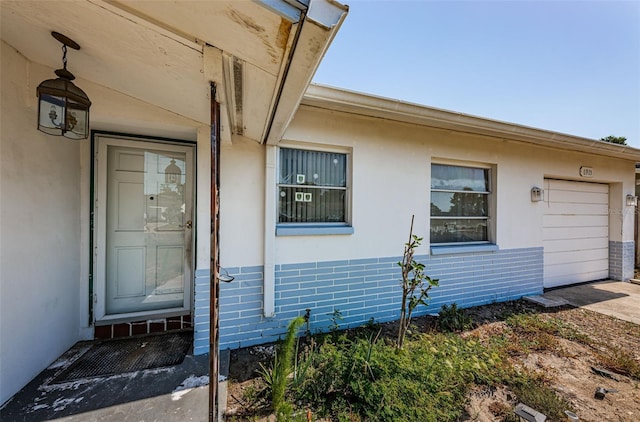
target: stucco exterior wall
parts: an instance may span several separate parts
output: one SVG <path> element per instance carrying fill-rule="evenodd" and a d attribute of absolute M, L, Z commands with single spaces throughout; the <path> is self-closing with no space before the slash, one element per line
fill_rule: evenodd
<path fill-rule="evenodd" d="M 242 137 L 237 137 L 232 144 L 222 144 L 220 155 L 221 159 L 220 172 L 220 261 L 221 273 L 233 272 L 237 267 L 263 261 L 264 203 L 264 146 Z M 198 220 L 199 224 L 198 239 L 198 256 L 195 275 L 194 298 L 194 354 L 203 354 L 209 352 L 210 322 L 210 300 L 209 239 L 210 197 L 209 192 L 201 194 L 202 190 L 209 189 L 210 172 L 207 167 L 199 167 L 198 180 Z M 201 156 L 206 155 L 206 164 L 210 162 L 210 150 L 203 137 L 199 135 L 198 149 Z"/>
<path fill-rule="evenodd" d="M 2 68 L 1 117 L 0 189 L 2 193 L 0 208 L 0 354 L 2 361 L 0 376 L 0 404 L 6 400 L 48 364 L 55 359 L 78 339 L 80 248 L 80 152 L 78 143 L 62 138 L 53 138 L 36 130 L 37 112 L 30 104 L 29 98 L 36 93 L 29 90 L 29 63 L 11 47 L 2 42 L 0 60 Z"/>
<path fill-rule="evenodd" d="M 462 306 L 472 306 L 541 293 L 543 289 L 543 243 L 542 230 L 545 202 L 531 202 L 530 191 L 533 186 L 544 188 L 544 178 L 552 178 L 605 183 L 610 185 L 610 241 L 614 243 L 611 276 L 622 273 L 628 260 L 622 251 L 633 239 L 633 209 L 624 206 L 625 195 L 634 193 L 634 162 L 536 146 L 512 141 L 393 122 L 302 106 L 288 129 L 280 146 L 334 147 L 351 152 L 352 235 L 276 236 L 273 244 L 275 317 L 264 317 L 265 285 L 271 282 L 265 263 L 263 244 L 275 230 L 275 222 L 265 222 L 263 217 L 265 198 L 277 192 L 276 186 L 265 186 L 266 156 L 263 146 L 237 143 L 223 149 L 221 200 L 221 263 L 236 278 L 231 284 L 221 284 L 220 307 L 221 348 L 235 348 L 277 340 L 284 332 L 289 319 L 311 309 L 311 330 L 327 330 L 333 309 L 339 309 L 344 317 L 342 327 L 365 323 L 372 316 L 377 322 L 398 318 L 399 276 L 397 264 L 407 237 L 411 215 L 415 214 L 415 233 L 425 238 L 418 258 L 427 265 L 427 273 L 440 279 L 440 286 L 432 291 L 430 307 L 419 309 L 418 314 L 437 312 L 441 304 L 455 302 Z M 495 229 L 490 237 L 500 248 L 494 252 L 477 252 L 440 256 L 431 255 L 429 246 L 430 170 L 432 162 L 490 165 L 494 170 L 494 201 Z M 196 353 L 206 352 L 206 339 L 196 334 Z M 580 178 L 580 166 L 592 167 L 594 178 Z M 207 321 L 203 312 L 199 322 Z"/>
<path fill-rule="evenodd" d="M 264 243 L 263 239 L 264 225 L 264 203 L 265 147 L 253 141 L 239 138 L 231 145 L 223 145 L 221 149 L 220 228 L 220 267 L 234 267 L 246 265 L 261 264 L 263 259 Z"/>
<path fill-rule="evenodd" d="M 313 243 L 313 255 L 318 259 L 337 259 L 345 254 L 367 256 L 381 256 L 397 254 L 406 238 L 411 213 L 416 215 L 417 234 L 428 239 L 430 189 L 430 163 L 441 161 L 450 161 L 469 164 L 478 163 L 496 166 L 496 225 L 495 242 L 503 249 L 542 246 L 542 219 L 544 202 L 531 203 L 529 190 L 534 186 L 543 187 L 544 177 L 611 184 L 610 223 L 610 241 L 633 241 L 633 211 L 624 207 L 625 194 L 634 194 L 634 162 L 574 152 L 531 146 L 511 141 L 395 123 L 340 113 L 301 107 L 285 135 L 286 140 L 350 147 L 353 151 L 353 224 L 355 233 L 347 239 L 333 236 L 308 238 L 282 237 L 277 238 L 277 263 L 304 262 L 312 253 L 307 244 Z M 583 178 L 578 174 L 581 166 L 593 167 L 594 178 Z M 371 233 L 383 241 L 371 242 Z"/>
<path fill-rule="evenodd" d="M 41 81 L 55 77 L 52 69 L 27 60 L 11 46 L 2 41 L 1 60 L 2 80 L 0 166 L 0 233 L 0 404 L 6 400 L 78 340 L 93 339 L 93 328 L 89 323 L 89 276 L 90 196 L 92 156 L 89 140 L 73 141 L 66 138 L 50 136 L 36 130 L 37 114 L 36 88 Z M 86 80 L 78 79 L 75 83 L 84 90 L 93 101 L 91 109 L 91 129 L 193 141 L 197 141 L 197 203 L 195 227 L 199 241 L 195 248 L 197 267 L 209 268 L 209 194 L 210 144 L 209 127 Z M 208 89 L 208 84 L 203 80 L 203 89 Z"/>

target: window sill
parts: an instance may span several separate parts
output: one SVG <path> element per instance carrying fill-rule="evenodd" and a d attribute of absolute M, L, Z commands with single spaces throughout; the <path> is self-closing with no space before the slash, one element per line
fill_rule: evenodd
<path fill-rule="evenodd" d="M 498 245 L 492 244 L 475 244 L 471 245 L 457 245 L 435 246 L 431 246 L 430 250 L 432 255 L 459 254 L 479 252 L 495 252 L 499 250 Z"/>
<path fill-rule="evenodd" d="M 316 226 L 312 225 L 292 226 L 276 226 L 276 236 L 297 236 L 320 235 L 350 235 L 354 233 L 354 228 L 351 226 Z"/>

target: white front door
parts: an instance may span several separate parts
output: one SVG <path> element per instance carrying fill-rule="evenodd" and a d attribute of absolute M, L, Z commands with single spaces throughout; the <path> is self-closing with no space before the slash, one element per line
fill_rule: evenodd
<path fill-rule="evenodd" d="M 116 137 L 100 136 L 97 143 L 96 223 L 97 227 L 95 287 L 96 293 L 96 320 L 102 320 L 145 315 L 189 309 L 190 297 L 192 234 L 193 150 L 192 146 L 137 141 Z"/>

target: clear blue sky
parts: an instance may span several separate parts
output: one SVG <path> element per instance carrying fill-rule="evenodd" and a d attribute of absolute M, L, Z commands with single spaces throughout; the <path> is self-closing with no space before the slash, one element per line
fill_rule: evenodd
<path fill-rule="evenodd" d="M 351 0 L 349 14 L 328 51 L 314 78 L 314 82 L 455 111 L 595 139 L 611 135 L 628 137 L 628 144 L 640 149 L 640 0 L 626 1 L 377 1 Z"/>

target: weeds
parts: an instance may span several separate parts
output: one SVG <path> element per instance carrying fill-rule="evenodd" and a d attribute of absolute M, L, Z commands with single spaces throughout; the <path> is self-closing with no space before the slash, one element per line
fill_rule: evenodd
<path fill-rule="evenodd" d="M 290 321 L 284 341 L 277 347 L 272 365 L 267 368 L 261 364 L 260 374 L 263 378 L 267 386 L 267 389 L 271 391 L 272 401 L 272 407 L 276 414 L 278 422 L 291 420 L 291 416 L 293 411 L 292 405 L 286 401 L 285 396 L 286 389 L 289 377 L 292 371 L 296 334 L 298 330 L 305 322 L 305 317 L 299 317 Z"/>
<path fill-rule="evenodd" d="M 322 416 L 337 420 L 353 420 L 354 414 L 365 420 L 388 421 L 404 420 L 437 421 L 456 420 L 462 412 L 468 387 L 473 383 L 495 384 L 504 377 L 508 367 L 497 354 L 486 351 L 480 343 L 453 335 L 437 334 L 424 334 L 406 342 L 403 351 L 397 351 L 395 345 L 379 338 L 380 330 L 376 333 L 369 331 L 368 336 L 336 343 L 331 341 L 332 336 L 325 337 L 317 352 L 309 355 L 310 363 L 306 378 L 294 393 L 295 400 L 317 409 Z"/>
<path fill-rule="evenodd" d="M 511 347 L 520 352 L 527 352 L 533 350 L 556 350 L 558 346 L 556 336 L 592 347 L 596 352 L 596 357 L 601 364 L 608 369 L 623 375 L 626 375 L 640 380 L 640 363 L 627 351 L 604 342 L 596 340 L 585 334 L 580 332 L 573 326 L 564 322 L 557 318 L 544 318 L 539 315 L 531 314 L 521 314 L 508 317 L 506 322 L 513 330 L 519 344 Z"/>
<path fill-rule="evenodd" d="M 331 323 L 329 327 L 329 331 L 333 333 L 337 332 L 340 328 L 340 324 L 343 320 L 344 318 L 341 312 L 338 308 L 334 308 L 333 312 L 331 314 L 330 313 L 331 317 L 330 319 Z"/>
<path fill-rule="evenodd" d="M 512 343 L 509 347 L 514 354 L 525 354 L 534 351 L 541 351 L 546 350 L 553 351 L 559 349 L 559 344 L 556 336 L 562 337 L 562 334 L 570 332 L 568 325 L 557 319 L 545 319 L 536 314 L 516 314 L 510 316 L 506 319 L 506 323 L 513 331 L 515 343 Z"/>
<path fill-rule="evenodd" d="M 441 331 L 448 332 L 459 332 L 473 328 L 473 322 L 464 309 L 458 308 L 456 303 L 454 303 L 449 306 L 445 304 L 440 309 L 438 321 L 438 326 Z"/>
<path fill-rule="evenodd" d="M 557 351 L 560 347 L 558 337 L 581 342 L 599 350 L 597 357 L 605 368 L 640 379 L 640 364 L 625 350 L 604 347 L 586 335 L 579 332 L 576 327 L 557 318 L 539 314 L 514 312 L 507 316 L 500 329 L 484 340 L 480 336 L 433 332 L 408 336 L 402 349 L 398 349 L 396 341 L 381 335 L 383 328 L 372 320 L 367 326 L 346 332 L 339 331 L 340 311 L 336 309 L 332 315 L 330 332 L 295 341 L 295 334 L 302 323 L 296 320 L 291 322 L 284 342 L 278 347 L 271 366 L 262 370 L 263 379 L 270 388 L 273 406 L 278 421 L 292 421 L 308 419 L 312 408 L 314 419 L 351 422 L 376 421 L 457 421 L 463 414 L 469 391 L 474 385 L 485 385 L 491 392 L 501 385 L 506 387 L 513 398 L 547 415 L 550 420 L 565 420 L 564 410 L 572 408 L 569 403 L 557 395 L 543 375 L 514 367 L 510 356 L 522 356 L 531 351 Z M 472 325 L 467 313 L 454 305 L 442 307 L 438 324 L 442 331 L 463 331 Z M 489 410 L 503 421 L 517 421 L 510 399 L 508 403 L 495 402 Z"/>
<path fill-rule="evenodd" d="M 608 353 L 602 352 L 597 353 L 597 358 L 603 366 L 612 371 L 640 380 L 640 363 L 628 352 L 622 349 L 612 346 L 608 346 Z"/>
<path fill-rule="evenodd" d="M 572 408 L 569 402 L 558 396 L 553 390 L 548 387 L 547 382 L 542 376 L 535 374 L 525 374 L 521 375 L 511 386 L 519 401 L 530 407 L 542 412 L 551 420 L 565 420 L 566 418 L 564 411 Z"/>

